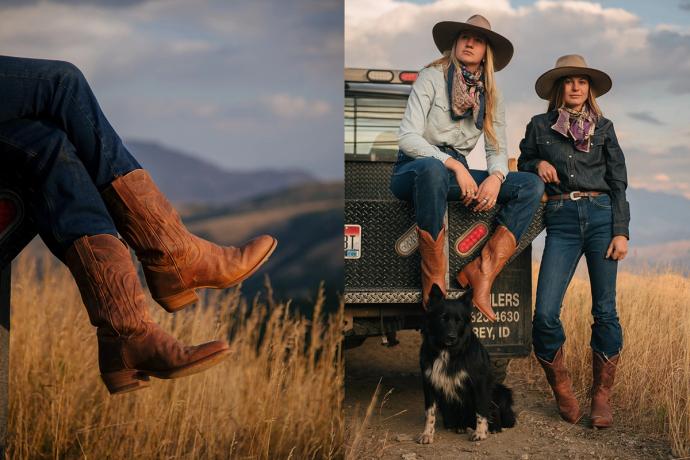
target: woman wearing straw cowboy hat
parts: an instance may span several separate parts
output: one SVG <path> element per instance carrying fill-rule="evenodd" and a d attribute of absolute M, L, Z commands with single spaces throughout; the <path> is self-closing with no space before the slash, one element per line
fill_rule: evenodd
<path fill-rule="evenodd" d="M 436 47 L 444 54 L 421 71 L 412 89 L 399 131 L 399 154 L 391 180 L 391 190 L 397 198 L 414 202 L 421 259 L 423 306 L 427 301 L 431 287 L 436 284 L 446 293 L 447 256 L 444 252 L 445 231 L 443 219 L 448 200 L 459 200 L 477 212 L 490 210 L 499 202 L 502 206 L 497 218 L 500 225 L 482 250 L 480 256 L 465 267 L 458 275 L 458 282 L 464 287 L 473 286 L 473 303 L 489 319 L 496 320 L 490 301 L 490 291 L 494 280 L 516 248 L 516 243 L 531 220 L 543 192 L 543 183 L 530 173 L 508 172 L 508 162 L 503 99 L 495 84 L 493 73 L 506 67 L 513 55 L 513 46 L 506 38 L 491 30 L 488 20 L 477 14 L 463 22 L 438 22 L 432 30 Z M 487 171 L 470 170 L 466 160 L 483 132 L 485 139 Z"/>
<path fill-rule="evenodd" d="M 558 57 L 555 67 L 539 77 L 535 85 L 538 96 L 549 101 L 547 113 L 532 117 L 520 146 L 519 170 L 534 172 L 544 181 L 547 197 L 545 219 L 547 234 L 539 275 L 533 329 L 533 340 L 535 352 L 553 390 L 561 417 L 574 424 L 582 416 L 563 357 L 562 346 L 566 338 L 559 318 L 562 301 L 580 257 L 585 254 L 591 285 L 593 319 L 591 345 L 593 352 L 593 380 L 591 410 L 592 426 L 602 428 L 612 426 L 612 414 L 609 404 L 609 397 L 622 344 L 622 333 L 615 307 L 617 263 L 627 255 L 629 208 L 626 198 L 627 173 L 623 153 L 618 143 L 612 122 L 604 117 L 595 99 L 609 91 L 612 85 L 610 77 L 604 72 L 588 67 L 583 57 L 575 54 Z"/>

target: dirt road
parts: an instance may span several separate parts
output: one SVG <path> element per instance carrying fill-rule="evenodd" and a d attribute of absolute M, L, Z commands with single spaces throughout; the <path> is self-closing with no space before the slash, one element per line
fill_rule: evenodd
<path fill-rule="evenodd" d="M 518 420 L 516 427 L 490 436 L 487 441 L 471 442 L 466 435 L 444 430 L 439 419 L 434 444 L 421 446 L 416 440 L 423 427 L 424 416 L 421 380 L 418 368 L 419 332 L 407 332 L 399 335 L 401 343 L 392 349 L 382 346 L 379 339 L 369 338 L 363 346 L 346 351 L 346 413 L 350 427 L 363 415 L 381 378 L 380 396 L 373 414 L 361 439 L 358 458 L 400 459 L 405 460 L 432 459 L 517 459 L 521 460 L 540 459 L 672 459 L 667 443 L 626 428 L 624 418 L 618 415 L 615 428 L 598 431 L 588 428 L 588 418 L 575 426 L 561 421 L 552 402 L 551 395 L 532 388 L 509 373 L 506 384 L 513 389 Z"/>

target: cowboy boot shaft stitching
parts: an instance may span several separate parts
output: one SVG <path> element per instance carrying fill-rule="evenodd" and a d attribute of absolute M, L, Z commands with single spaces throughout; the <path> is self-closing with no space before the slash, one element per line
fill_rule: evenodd
<path fill-rule="evenodd" d="M 173 265 L 180 274 L 179 260 L 197 259 L 198 253 L 190 257 L 189 253 L 192 249 L 191 236 L 183 227 L 181 219 L 176 211 L 165 199 L 161 199 L 162 193 L 144 170 L 135 170 L 127 175 L 116 179 L 111 185 L 112 191 L 106 193 L 108 204 L 118 208 L 119 212 L 115 213 L 115 221 L 118 228 L 122 227 L 122 233 L 130 240 L 139 260 L 150 266 L 168 266 Z M 160 236 L 168 233 L 167 243 Z M 160 216 L 170 216 L 168 222 Z"/>
<path fill-rule="evenodd" d="M 90 271 L 87 267 L 92 267 L 97 263 L 94 255 L 86 239 L 87 238 L 83 238 L 76 241 L 73 247 L 75 251 L 78 262 L 72 261 L 69 252 L 66 257 L 69 262 L 69 267 L 72 271 L 88 313 L 93 326 L 109 329 L 117 335 L 121 334 L 113 324 L 113 318 L 109 308 L 107 306 L 106 298 L 103 288 L 105 284 L 100 274 L 97 270 Z M 103 304 L 105 308 L 99 309 L 98 304 Z M 91 282 L 89 278 L 93 278 L 96 282 Z"/>

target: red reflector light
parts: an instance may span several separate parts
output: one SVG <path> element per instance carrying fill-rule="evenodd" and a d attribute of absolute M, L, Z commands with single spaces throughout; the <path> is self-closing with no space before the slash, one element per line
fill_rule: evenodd
<path fill-rule="evenodd" d="M 489 232 L 487 225 L 483 222 L 479 222 L 474 225 L 458 238 L 454 246 L 457 253 L 462 256 L 465 256 L 474 250 L 485 238 Z"/>
<path fill-rule="evenodd" d="M 405 71 L 401 72 L 399 76 L 400 80 L 404 83 L 413 83 L 415 82 L 419 72 Z"/>
<path fill-rule="evenodd" d="M 374 82 L 390 82 L 393 80 L 394 76 L 393 72 L 384 70 L 369 70 L 367 73 L 367 80 Z"/>
<path fill-rule="evenodd" d="M 14 202 L 6 198 L 0 198 L 0 233 L 4 232 L 14 222 L 17 217 L 17 210 L 16 206 Z"/>

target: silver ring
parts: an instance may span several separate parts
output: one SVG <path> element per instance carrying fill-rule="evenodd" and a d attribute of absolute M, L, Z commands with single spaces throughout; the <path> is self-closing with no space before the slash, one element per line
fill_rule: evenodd
<path fill-rule="evenodd" d="M 486 198 L 481 201 L 483 202 L 488 202 L 488 198 L 487 200 Z"/>

